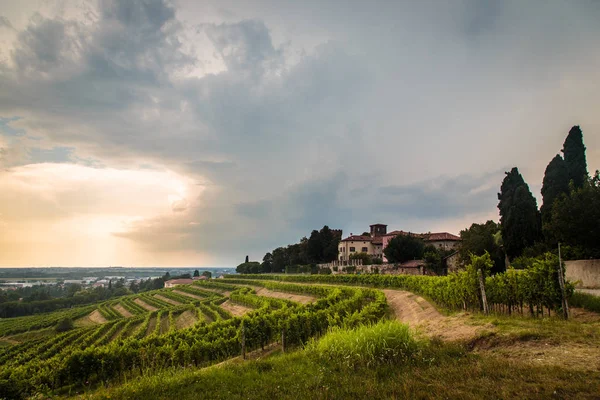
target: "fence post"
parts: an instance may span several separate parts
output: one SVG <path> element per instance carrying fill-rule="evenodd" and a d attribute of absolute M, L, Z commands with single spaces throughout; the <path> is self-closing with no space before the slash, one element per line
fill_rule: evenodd
<path fill-rule="evenodd" d="M 566 296 L 564 279 L 561 256 L 560 243 L 558 243 L 559 270 L 559 283 L 561 291 L 561 296 L 563 313 L 564 319 L 569 319 L 569 312 L 568 301 Z"/>
<path fill-rule="evenodd" d="M 246 358 L 246 352 L 245 333 L 245 328 L 244 321 L 242 321 L 241 330 L 241 348 L 242 346 L 241 352 L 242 350 L 242 357 L 244 361 Z"/>
<path fill-rule="evenodd" d="M 285 328 L 286 327 L 282 328 L 281 337 L 281 343 L 282 353 L 285 353 Z"/>
<path fill-rule="evenodd" d="M 478 270 L 478 274 L 479 280 L 481 293 L 483 306 L 484 310 L 484 314 L 488 314 L 489 313 L 487 299 L 485 291 L 485 286 L 484 281 L 483 274 L 481 269 Z"/>

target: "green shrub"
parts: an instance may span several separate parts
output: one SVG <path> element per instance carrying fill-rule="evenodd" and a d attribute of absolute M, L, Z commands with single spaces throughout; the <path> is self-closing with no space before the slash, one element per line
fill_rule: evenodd
<path fill-rule="evenodd" d="M 74 324 L 72 319 L 68 318 L 64 318 L 59 321 L 55 327 L 55 331 L 59 333 L 68 331 L 74 328 Z"/>
<path fill-rule="evenodd" d="M 368 367 L 385 364 L 393 364 L 410 361 L 419 350 L 420 346 L 410 333 L 407 325 L 394 321 L 384 321 L 370 326 L 364 325 L 354 329 L 347 330 L 336 327 L 319 340 L 313 340 L 307 346 L 307 350 L 324 359 L 350 367 L 366 366 Z"/>

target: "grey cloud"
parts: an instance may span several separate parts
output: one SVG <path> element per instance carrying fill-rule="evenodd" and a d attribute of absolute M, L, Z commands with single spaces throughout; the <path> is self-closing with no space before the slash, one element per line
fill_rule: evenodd
<path fill-rule="evenodd" d="M 9 19 L 1 15 L 0 16 L 0 27 L 4 27 L 14 30 L 14 28 Z"/>
<path fill-rule="evenodd" d="M 203 26 L 204 30 L 227 66 L 228 70 L 234 72 L 246 72 L 250 71 L 258 76 L 262 75 L 265 71 L 280 67 L 282 61 L 283 49 L 276 49 L 273 45 L 269 31 L 262 21 L 254 20 L 245 20 L 234 24 L 210 24 Z"/>
<path fill-rule="evenodd" d="M 19 35 L 14 55 L 27 73 L 0 66 L 0 116 L 23 115 L 20 125 L 44 137 L 46 147 L 74 147 L 71 160 L 110 166 L 155 164 L 184 173 L 206 187 L 204 194 L 170 215 L 132 224 L 129 231 L 115 234 L 139 243 L 145 250 L 196 249 L 238 259 L 241 253 L 259 253 L 296 240 L 323 225 L 353 230 L 379 220 L 400 226 L 408 217 L 421 218 L 423 224 L 495 209 L 497 187 L 503 176 L 497 169 L 507 164 L 530 165 L 533 157 L 552 158 L 574 118 L 584 126 L 588 148 L 600 145 L 593 135 L 600 123 L 588 105 L 598 103 L 598 63 L 594 56 L 598 6 L 553 4 L 540 10 L 541 3 L 501 3 L 468 1 L 453 5 L 430 3 L 355 2 L 345 8 L 334 2 L 309 1 L 280 6 L 280 2 L 214 2 L 234 11 L 227 21 L 196 20 L 184 10 L 196 2 L 170 4 L 162 1 L 100 1 L 97 20 L 87 24 L 60 18 L 34 19 Z M 205 33 L 227 70 L 201 76 L 173 76 L 199 65 L 213 49 L 199 49 L 196 55 L 182 49 L 189 25 Z M 295 32 L 311 38 L 306 50 L 296 41 Z M 544 167 L 532 166 L 532 174 L 539 182 Z M 187 25 L 177 19 L 190 16 Z"/>
<path fill-rule="evenodd" d="M 455 177 L 441 176 L 431 180 L 405 185 L 397 185 L 380 187 L 377 204 L 377 208 L 386 214 L 393 215 L 397 218 L 404 218 L 408 217 L 430 219 L 458 218 L 470 214 L 481 213 L 495 208 L 497 203 L 496 195 L 504 175 L 504 169 L 478 176 L 464 175 Z"/>

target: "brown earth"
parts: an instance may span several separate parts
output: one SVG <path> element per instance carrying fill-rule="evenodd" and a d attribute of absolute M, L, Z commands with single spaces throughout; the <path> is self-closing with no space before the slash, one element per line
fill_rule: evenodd
<path fill-rule="evenodd" d="M 173 305 L 181 305 L 182 303 L 171 299 L 158 294 L 155 294 L 154 297 L 156 297 L 158 299 Z"/>
<path fill-rule="evenodd" d="M 148 311 L 155 311 L 158 309 L 144 302 L 139 298 L 137 298 L 133 300 L 134 302 Z"/>
<path fill-rule="evenodd" d="M 286 292 L 272 291 L 267 289 L 263 287 L 252 287 L 256 292 L 257 295 L 262 296 L 293 301 L 303 304 L 314 302 L 316 298 L 311 296 L 305 295 L 295 294 Z"/>
<path fill-rule="evenodd" d="M 181 291 L 177 290 L 173 290 L 173 293 L 175 293 L 180 295 L 185 296 L 199 300 L 206 300 L 206 297 L 204 297 L 196 295 Z"/>
<path fill-rule="evenodd" d="M 194 325 L 197 321 L 197 314 L 192 311 L 188 310 L 182 313 L 177 317 L 175 321 L 176 329 L 182 329 L 190 327 Z"/>
<path fill-rule="evenodd" d="M 169 317 L 168 313 L 164 313 L 161 318 L 160 325 L 160 334 L 164 334 L 168 332 L 169 330 Z"/>
<path fill-rule="evenodd" d="M 99 324 L 106 323 L 107 321 L 98 310 L 94 310 L 87 318 L 94 323 Z"/>
<path fill-rule="evenodd" d="M 156 327 L 157 321 L 157 317 L 155 316 L 150 319 L 146 332 L 146 335 L 144 336 L 148 336 L 153 333 Z"/>
<path fill-rule="evenodd" d="M 453 341 L 468 340 L 477 337 L 482 333 L 493 329 L 493 326 L 474 326 L 465 324 L 466 319 L 459 315 L 448 317 L 443 315 L 428 302 L 421 297 L 410 292 L 398 290 L 384 289 L 383 291 L 395 318 L 422 332 L 428 336 L 437 337 L 443 340 Z"/>
<path fill-rule="evenodd" d="M 229 296 L 231 292 L 226 290 L 217 289 L 211 288 L 207 288 L 202 286 L 198 286 L 198 288 L 205 291 L 217 293 L 227 297 Z"/>
<path fill-rule="evenodd" d="M 232 315 L 237 316 L 242 316 L 249 312 L 253 311 L 253 309 L 240 305 L 233 303 L 228 300 L 226 301 L 219 306 L 232 314 Z"/>
<path fill-rule="evenodd" d="M 134 315 L 126 309 L 120 304 L 118 304 L 113 306 L 113 308 L 123 316 L 123 317 L 128 318 Z"/>

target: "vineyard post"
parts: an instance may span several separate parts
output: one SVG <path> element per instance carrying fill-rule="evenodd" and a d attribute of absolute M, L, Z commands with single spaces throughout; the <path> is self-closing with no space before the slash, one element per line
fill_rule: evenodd
<path fill-rule="evenodd" d="M 281 342 L 282 352 L 285 353 L 285 327 L 282 328 L 281 337 Z"/>
<path fill-rule="evenodd" d="M 564 277 L 563 273 L 562 262 L 561 256 L 560 243 L 558 243 L 558 247 L 559 269 L 559 283 L 561 291 L 561 296 L 563 313 L 564 319 L 568 319 L 569 315 L 569 310 L 567 297 L 566 297 Z"/>
<path fill-rule="evenodd" d="M 478 274 L 479 280 L 481 293 L 483 306 L 484 312 L 487 315 L 489 311 L 488 308 L 487 298 L 486 296 L 484 280 L 482 270 L 480 269 L 478 270 Z"/>
<path fill-rule="evenodd" d="M 241 328 L 241 345 L 242 357 L 245 361 L 246 357 L 246 352 L 245 333 L 245 326 L 244 321 L 242 321 Z"/>

